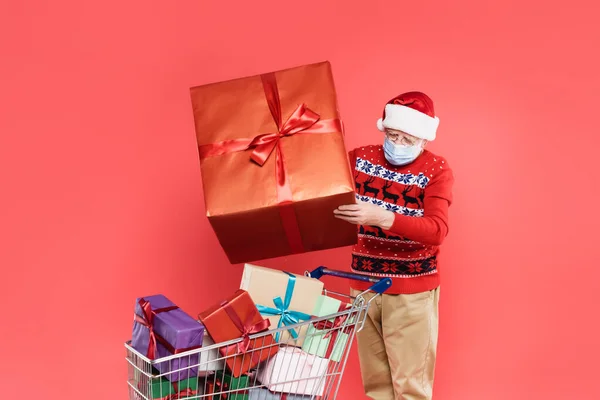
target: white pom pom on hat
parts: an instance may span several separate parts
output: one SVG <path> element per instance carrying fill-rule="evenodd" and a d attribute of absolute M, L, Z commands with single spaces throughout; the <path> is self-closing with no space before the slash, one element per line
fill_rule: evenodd
<path fill-rule="evenodd" d="M 439 118 L 435 116 L 433 102 L 427 95 L 421 92 L 414 91 L 404 93 L 388 101 L 385 107 L 382 118 L 378 119 L 377 124 L 378 130 L 383 131 L 387 128 L 402 131 L 419 138 L 432 141 L 436 138 L 436 134 L 439 123 Z"/>

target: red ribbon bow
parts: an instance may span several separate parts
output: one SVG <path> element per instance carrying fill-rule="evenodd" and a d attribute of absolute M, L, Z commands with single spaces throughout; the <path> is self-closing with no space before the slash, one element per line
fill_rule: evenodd
<path fill-rule="evenodd" d="M 261 75 L 264 91 L 271 114 L 278 128 L 277 132 L 257 135 L 252 139 L 235 139 L 199 146 L 199 153 L 200 159 L 229 153 L 254 149 L 250 158 L 262 167 L 275 148 L 276 150 L 276 164 L 277 198 L 284 228 L 291 250 L 296 253 L 304 252 L 304 248 L 294 210 L 285 206 L 291 204 L 293 199 L 289 182 L 286 177 L 285 163 L 280 140 L 284 137 L 291 136 L 295 134 L 342 132 L 342 125 L 339 119 L 320 120 L 320 115 L 307 108 L 306 104 L 300 104 L 286 121 L 282 124 L 282 115 L 280 97 L 274 72 Z"/>
<path fill-rule="evenodd" d="M 228 394 L 224 392 L 229 392 L 229 387 L 228 383 L 224 382 L 223 383 L 220 379 L 216 379 L 214 383 L 214 387 L 213 385 L 209 385 L 209 393 L 221 392 L 220 397 L 222 399 L 226 399 L 228 398 Z"/>
<path fill-rule="evenodd" d="M 237 354 L 246 353 L 251 348 L 249 336 L 256 333 L 262 332 L 268 329 L 270 325 L 270 321 L 267 319 L 262 319 L 259 323 L 253 324 L 253 319 L 254 315 L 252 311 L 247 312 L 246 321 L 242 323 L 242 320 L 228 301 L 223 301 L 221 305 L 233 323 L 240 332 L 243 340 L 225 348 L 229 350 L 233 347 L 237 347 Z"/>
<path fill-rule="evenodd" d="M 193 396 L 198 392 L 194 391 L 188 388 L 182 391 L 167 396 L 160 400 L 175 400 L 182 399 Z"/>
<path fill-rule="evenodd" d="M 196 349 L 202 346 L 195 346 L 187 348 L 176 349 L 160 335 L 154 331 L 154 318 L 158 313 L 167 312 L 178 309 L 178 306 L 171 306 L 152 310 L 152 307 L 149 301 L 141 299 L 138 302 L 142 311 L 142 316 L 134 314 L 135 321 L 149 329 L 150 335 L 149 343 L 146 357 L 152 360 L 156 359 L 157 351 L 157 342 L 163 346 L 172 354 L 177 354 Z"/>
<path fill-rule="evenodd" d="M 333 322 L 329 320 L 324 320 L 313 322 L 316 329 L 321 330 L 329 330 L 323 337 L 323 339 L 331 338 L 328 345 L 325 356 L 326 358 L 330 357 L 333 351 L 334 346 L 337 340 L 337 337 L 340 332 L 347 334 L 351 333 L 355 325 L 348 325 L 342 329 L 339 328 L 347 321 L 349 314 L 346 314 L 341 316 L 336 317 Z M 342 312 L 347 308 L 347 304 L 341 304 L 337 312 Z"/>
<path fill-rule="evenodd" d="M 172 347 L 168 342 L 154 331 L 154 316 L 159 313 L 171 311 L 180 308 L 177 306 L 173 306 L 152 310 L 152 307 L 149 301 L 140 298 L 138 302 L 142 311 L 142 316 L 134 314 L 135 321 L 148 328 L 150 333 L 150 338 L 147 353 L 147 357 L 152 360 L 155 359 L 157 350 L 157 341 L 166 346 L 167 348 Z"/>

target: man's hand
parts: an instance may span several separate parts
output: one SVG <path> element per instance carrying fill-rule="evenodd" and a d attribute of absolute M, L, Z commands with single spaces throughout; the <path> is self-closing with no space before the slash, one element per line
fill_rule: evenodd
<path fill-rule="evenodd" d="M 359 200 L 357 204 L 343 205 L 334 211 L 335 217 L 357 225 L 362 225 L 377 226 L 386 230 L 390 229 L 394 221 L 395 216 L 393 212 L 385 210 L 378 206 L 370 203 L 364 202 Z"/>

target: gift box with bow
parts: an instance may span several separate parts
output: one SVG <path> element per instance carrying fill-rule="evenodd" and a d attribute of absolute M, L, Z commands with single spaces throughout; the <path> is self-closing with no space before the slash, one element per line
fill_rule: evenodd
<path fill-rule="evenodd" d="M 151 360 L 154 360 L 200 348 L 202 345 L 204 333 L 204 326 L 182 310 L 166 297 L 161 294 L 142 298 L 136 300 L 131 346 L 136 350 Z M 166 378 L 174 382 L 197 375 L 198 354 L 185 357 L 180 357 L 167 361 L 152 364 L 162 374 L 166 374 Z"/>
<path fill-rule="evenodd" d="M 349 336 L 355 326 L 354 319 L 354 315 L 348 313 L 326 320 L 321 320 L 313 322 L 309 327 L 306 333 L 306 338 L 303 344 L 302 349 L 308 353 L 323 357 L 335 362 L 339 362 L 343 356 Z M 318 300 L 314 315 L 317 317 L 322 317 L 339 313 L 347 310 L 350 305 L 332 297 L 321 295 Z"/>
<path fill-rule="evenodd" d="M 231 263 L 240 263 L 355 244 L 357 239 L 356 227 L 334 217 L 333 210 L 341 205 L 355 203 L 354 185 L 344 140 L 331 67 L 328 61 L 273 72 L 198 86 L 190 89 L 203 185 L 206 213 L 220 243 Z"/>
<path fill-rule="evenodd" d="M 248 292 L 255 303 L 260 313 L 271 321 L 271 330 L 308 321 L 311 319 L 318 299 L 322 292 L 324 285 L 320 280 L 273 269 L 245 263 L 240 287 Z M 297 346 L 302 346 L 309 323 L 302 326 L 281 331 L 275 334 L 275 341 Z"/>
<path fill-rule="evenodd" d="M 231 345 L 219 347 L 219 352 L 225 358 L 225 362 L 234 377 L 239 377 L 244 374 L 264 360 L 278 352 L 278 347 L 270 333 L 250 340 L 250 336 L 269 330 L 270 321 L 262 317 L 249 294 L 243 290 L 237 290 L 232 296 L 214 305 L 200 314 L 199 318 L 216 343 L 221 343 L 240 338 L 243 340 Z"/>

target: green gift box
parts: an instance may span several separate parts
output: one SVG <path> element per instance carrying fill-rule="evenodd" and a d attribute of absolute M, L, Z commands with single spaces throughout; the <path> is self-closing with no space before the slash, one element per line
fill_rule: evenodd
<path fill-rule="evenodd" d="M 207 393 L 209 394 L 225 392 L 223 397 L 219 395 L 208 396 L 209 400 L 225 399 L 230 400 L 249 400 L 249 394 L 248 389 L 250 377 L 247 375 L 242 375 L 236 378 L 224 372 L 218 372 L 215 376 L 207 378 Z"/>
<path fill-rule="evenodd" d="M 343 329 L 344 326 L 351 328 L 355 325 L 351 318 L 347 323 L 346 320 L 349 315 L 347 314 L 342 316 L 319 322 L 313 324 L 308 328 L 305 341 L 301 349 L 306 352 L 336 362 L 340 361 L 344 353 L 345 348 L 349 338 L 348 329 Z M 347 309 L 349 305 L 341 301 L 331 297 L 321 295 L 317 301 L 313 315 L 321 317 L 338 313 Z"/>
<path fill-rule="evenodd" d="M 155 377 L 148 379 L 148 377 L 140 373 L 138 379 L 138 389 L 145 395 L 152 399 L 166 399 L 170 396 L 177 394 L 179 399 L 185 399 L 189 397 L 194 397 L 198 396 L 198 379 L 196 376 L 175 382 L 171 382 L 163 377 Z"/>

